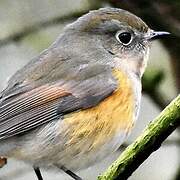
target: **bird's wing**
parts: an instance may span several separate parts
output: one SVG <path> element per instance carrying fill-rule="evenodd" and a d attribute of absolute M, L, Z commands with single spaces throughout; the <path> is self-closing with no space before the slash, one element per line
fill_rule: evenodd
<path fill-rule="evenodd" d="M 94 65 L 89 64 L 88 66 L 77 66 L 74 71 L 73 69 L 75 67 L 66 69 L 68 70 L 76 72 L 74 76 L 68 76 L 69 71 L 66 76 L 59 78 L 57 74 L 50 73 L 46 75 L 46 79 L 51 78 L 50 83 L 43 83 L 42 78 L 39 78 L 30 83 L 23 84 L 22 82 L 18 83 L 16 82 L 14 86 L 4 91 L 0 100 L 0 139 L 5 139 L 22 133 L 33 129 L 41 125 L 51 121 L 56 120 L 65 114 L 78 110 L 83 109 L 89 108 L 95 106 L 104 99 L 112 93 L 116 88 L 116 81 L 113 77 L 109 70 L 106 69 L 105 66 L 96 64 Z M 23 81 L 26 82 L 26 79 Z"/>

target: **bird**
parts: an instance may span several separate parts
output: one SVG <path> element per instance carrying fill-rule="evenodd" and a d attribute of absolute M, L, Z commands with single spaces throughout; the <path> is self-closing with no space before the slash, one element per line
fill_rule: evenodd
<path fill-rule="evenodd" d="M 47 48 L 11 77 L 6 86 L 0 95 L 0 156 L 7 158 L 14 158 L 25 162 L 32 165 L 39 180 L 43 179 L 40 169 L 41 167 L 58 168 L 70 175 L 74 179 L 78 180 L 82 179 L 75 172 L 93 165 L 116 151 L 129 135 L 138 117 L 141 98 L 141 78 L 147 65 L 151 41 L 170 33 L 163 31 L 155 31 L 148 27 L 144 21 L 135 15 L 125 10 L 121 9 L 107 7 L 93 10 L 82 16 L 72 23 L 67 25 L 57 39 Z"/>

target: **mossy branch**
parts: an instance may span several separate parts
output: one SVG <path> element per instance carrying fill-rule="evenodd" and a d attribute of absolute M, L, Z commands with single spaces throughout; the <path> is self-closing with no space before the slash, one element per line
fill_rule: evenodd
<path fill-rule="evenodd" d="M 98 177 L 98 180 L 116 180 L 114 179 L 126 180 L 150 155 L 150 154 L 158 149 L 163 141 L 180 125 L 180 94 L 176 99 L 171 102 L 160 114 L 157 118 L 151 122 L 141 135 L 137 138 L 135 142 L 126 148 L 126 149 L 120 156 L 103 174 Z"/>

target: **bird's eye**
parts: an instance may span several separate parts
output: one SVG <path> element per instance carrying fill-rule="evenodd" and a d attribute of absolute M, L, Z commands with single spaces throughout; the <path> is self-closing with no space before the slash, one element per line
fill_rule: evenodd
<path fill-rule="evenodd" d="M 123 32 L 119 33 L 119 31 L 116 35 L 116 39 L 121 43 L 124 45 L 129 45 L 130 44 L 132 40 L 132 36 L 131 33 L 127 32 Z"/>

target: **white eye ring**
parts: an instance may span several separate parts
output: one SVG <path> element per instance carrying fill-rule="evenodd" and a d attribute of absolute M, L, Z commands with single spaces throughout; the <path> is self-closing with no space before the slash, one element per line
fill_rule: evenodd
<path fill-rule="evenodd" d="M 131 33 L 129 32 L 117 32 L 115 36 L 118 41 L 119 42 L 126 46 L 130 44 L 132 42 L 133 38 Z"/>

